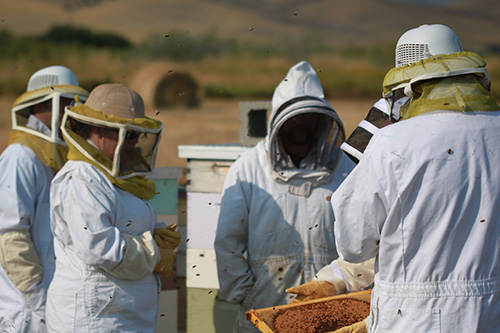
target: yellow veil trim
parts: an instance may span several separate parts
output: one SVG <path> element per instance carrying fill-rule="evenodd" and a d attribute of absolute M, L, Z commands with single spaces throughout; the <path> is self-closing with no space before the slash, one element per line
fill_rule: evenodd
<path fill-rule="evenodd" d="M 91 108 L 84 104 L 80 104 L 70 108 L 70 110 L 80 115 L 85 116 L 90 118 L 104 121 L 110 123 L 131 125 L 143 128 L 144 129 L 157 129 L 162 127 L 162 123 L 160 121 L 148 118 L 125 118 L 119 117 L 112 115 L 105 114 L 97 110 Z M 92 125 L 99 126 L 94 123 L 90 123 Z M 78 120 L 84 122 L 86 121 L 80 120 Z"/>
<path fill-rule="evenodd" d="M 489 80 L 484 69 L 486 64 L 483 58 L 474 52 L 459 52 L 449 55 L 439 55 L 413 64 L 391 69 L 384 78 L 383 87 L 384 94 L 390 93 L 391 89 L 409 84 L 411 80 L 420 77 L 430 77 L 412 85 L 413 96 L 401 107 L 400 114 L 402 119 L 407 119 L 424 113 L 441 110 L 463 112 L 486 111 L 499 111 L 500 107 L 489 91 Z M 469 69 L 482 69 L 475 73 L 463 74 L 450 77 L 432 77 L 432 73 L 444 73 Z"/>
<path fill-rule="evenodd" d="M 67 160 L 68 147 L 60 144 L 50 142 L 39 137 L 38 136 L 24 131 L 12 130 L 9 134 L 9 139 L 8 144 L 18 143 L 32 150 L 44 165 L 51 167 L 55 172 L 59 171 Z"/>
<path fill-rule="evenodd" d="M 110 181 L 116 186 L 143 199 L 148 200 L 152 199 L 156 193 L 155 183 L 151 180 L 147 179 L 143 176 L 136 176 L 124 179 L 112 176 L 108 171 L 100 166 L 97 162 L 100 163 L 111 171 L 113 161 L 101 151 L 90 144 L 84 139 L 71 130 L 70 121 L 67 121 L 64 126 L 68 134 L 82 148 L 93 158 L 93 160 L 84 155 L 79 149 L 72 144 L 70 140 L 66 140 L 69 148 L 68 160 L 83 161 L 91 164 L 103 172 Z M 127 124 L 149 129 L 156 129 L 161 128 L 162 122 L 147 118 L 140 118 L 128 119 L 102 113 L 89 107 L 84 104 L 81 104 L 70 108 L 70 110 L 81 115 L 94 119 L 103 120 L 110 123 Z M 94 126 L 98 126 L 94 123 L 88 122 Z M 86 122 L 83 119 L 78 121 Z"/>
<path fill-rule="evenodd" d="M 155 184 L 152 180 L 144 178 L 143 176 L 137 176 L 125 179 L 114 177 L 108 173 L 109 172 L 94 161 L 99 161 L 102 164 L 111 169 L 112 161 L 111 159 L 98 149 L 90 144 L 71 130 L 68 121 L 65 125 L 65 128 L 68 134 L 86 151 L 96 160 L 89 159 L 82 153 L 75 146 L 71 144 L 70 140 L 66 140 L 69 148 L 68 159 L 76 161 L 83 161 L 91 164 L 97 168 L 116 186 L 145 200 L 150 200 L 155 196 L 156 192 Z"/>
<path fill-rule="evenodd" d="M 13 106 L 14 107 L 33 100 L 39 98 L 44 97 L 55 92 L 62 93 L 60 94 L 76 95 L 87 96 L 90 94 L 86 90 L 82 88 L 77 86 L 67 85 L 53 85 L 55 86 L 44 87 L 34 90 L 26 92 L 21 95 L 14 101 Z"/>

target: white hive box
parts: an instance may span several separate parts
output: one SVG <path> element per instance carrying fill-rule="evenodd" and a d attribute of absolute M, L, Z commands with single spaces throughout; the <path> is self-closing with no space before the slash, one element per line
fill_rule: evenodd
<path fill-rule="evenodd" d="M 186 326 L 188 332 L 200 332 L 207 333 L 219 331 L 230 331 L 236 315 L 237 307 L 217 298 L 219 286 L 218 282 L 214 244 L 224 181 L 229 168 L 239 155 L 250 147 L 231 144 L 227 145 L 188 145 L 178 147 L 179 157 L 187 159 L 187 195 L 186 278 L 187 295 Z"/>
<path fill-rule="evenodd" d="M 187 160 L 187 182 L 186 190 L 187 204 L 186 272 L 187 303 L 186 316 L 186 328 L 189 333 L 231 332 L 237 312 L 237 306 L 229 303 L 218 297 L 218 282 L 214 244 L 216 230 L 225 178 L 230 167 L 240 155 L 266 136 L 267 124 L 267 117 L 272 104 L 268 101 L 239 102 L 239 118 L 242 123 L 239 133 L 239 144 L 197 145 L 178 145 L 178 156 Z"/>
<path fill-rule="evenodd" d="M 157 167 L 152 174 L 147 177 L 155 182 L 157 195 L 150 201 L 156 211 L 158 221 L 164 222 L 168 225 L 179 223 L 178 214 L 178 181 L 182 176 L 182 169 L 173 167 Z M 177 274 L 167 279 L 162 279 L 162 289 L 160 293 L 159 309 L 157 320 L 156 332 L 176 332 L 178 328 L 178 318 L 179 300 L 176 280 L 182 270 L 178 266 L 185 268 L 183 264 L 185 262 L 185 251 L 180 247 L 178 248 L 176 262 L 183 263 L 177 266 Z M 185 226 L 179 226 L 178 228 L 185 240 Z"/>

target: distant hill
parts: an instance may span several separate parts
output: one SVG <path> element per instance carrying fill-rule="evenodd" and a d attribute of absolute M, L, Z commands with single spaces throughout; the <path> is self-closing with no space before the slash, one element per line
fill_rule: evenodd
<path fill-rule="evenodd" d="M 465 48 L 471 50 L 478 50 L 489 44 L 500 44 L 500 1 L 483 0 L 441 1 L 430 6 L 428 1 L 348 0 L 141 0 L 18 0 L 14 1 L 2 1 L 0 5 L 0 28 L 6 28 L 17 34 L 40 34 L 55 24 L 72 24 L 76 26 L 84 26 L 97 30 L 114 32 L 120 34 L 134 42 L 140 42 L 152 33 L 167 33 L 175 29 L 195 34 L 216 30 L 221 35 L 247 39 L 259 39 L 287 35 L 290 39 L 296 36 L 313 35 L 318 36 L 336 46 L 348 46 L 387 43 L 394 43 L 401 34 L 408 29 L 426 23 L 440 23 L 448 25 L 458 33 Z"/>

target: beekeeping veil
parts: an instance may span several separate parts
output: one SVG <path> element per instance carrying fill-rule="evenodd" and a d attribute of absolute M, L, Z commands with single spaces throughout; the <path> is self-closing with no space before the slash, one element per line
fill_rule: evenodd
<path fill-rule="evenodd" d="M 482 57 L 472 52 L 464 52 L 456 34 L 448 27 L 441 25 L 423 25 L 402 35 L 396 48 L 396 67 L 390 70 L 386 75 L 383 82 L 383 96 L 387 101 L 388 109 L 393 110 L 394 102 L 403 97 L 407 100 L 399 107 L 399 116 L 403 119 L 407 119 L 423 113 L 441 110 L 466 112 L 475 111 L 491 111 L 499 109 L 495 99 L 489 92 L 490 82 L 486 69 L 486 64 Z"/>
<path fill-rule="evenodd" d="M 14 103 L 11 111 L 12 115 L 12 130 L 9 135 L 9 144 L 15 143 L 19 143 L 31 149 L 43 163 L 57 171 L 62 167 L 66 160 L 67 148 L 59 133 L 60 106 L 62 102 L 61 98 L 65 98 L 73 100 L 75 96 L 79 96 L 79 100 L 85 100 L 88 95 L 87 91 L 79 86 L 79 83 L 74 73 L 69 69 L 63 66 L 49 66 L 36 72 L 30 77 L 27 87 L 27 91 L 17 98 Z M 33 108 L 37 105 L 48 101 L 51 101 L 51 109 L 50 124 L 45 124 L 33 115 Z"/>
<path fill-rule="evenodd" d="M 341 142 L 345 139 L 344 127 L 336 112 L 329 103 L 324 100 L 323 88 L 315 71 L 308 62 L 302 61 L 292 67 L 285 78 L 279 84 L 275 90 L 272 100 L 272 110 L 269 120 L 268 135 L 265 142 L 267 151 L 270 171 L 272 176 L 276 181 L 285 183 L 289 185 L 289 192 L 297 195 L 308 196 L 311 188 L 327 182 L 335 170 L 340 158 L 341 151 L 339 147 Z M 297 168 L 285 150 L 278 134 L 283 124 L 295 116 L 308 113 L 314 113 L 320 115 L 314 146 Z"/>
<path fill-rule="evenodd" d="M 154 183 L 144 177 L 153 171 L 162 128 L 162 122 L 146 118 L 143 100 L 137 92 L 120 84 L 103 84 L 92 90 L 86 102 L 66 109 L 62 129 L 64 137 L 70 149 L 68 156 L 69 160 L 82 160 L 90 163 L 102 171 L 115 185 L 140 197 L 148 200 L 154 197 L 155 191 Z M 98 127 L 117 132 L 117 142 L 112 159 L 97 148 L 87 136 L 90 127 Z M 127 153 L 124 149 L 126 139 L 136 142 L 132 151 Z"/>

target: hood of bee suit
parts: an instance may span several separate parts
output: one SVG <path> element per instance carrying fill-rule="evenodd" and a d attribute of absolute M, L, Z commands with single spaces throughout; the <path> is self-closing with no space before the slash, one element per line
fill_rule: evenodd
<path fill-rule="evenodd" d="M 343 125 L 335 110 L 324 98 L 324 91 L 316 72 L 308 62 L 302 61 L 291 67 L 286 77 L 278 85 L 273 95 L 272 102 L 272 109 L 268 125 L 268 135 L 265 142 L 268 166 L 272 176 L 275 181 L 289 184 L 289 193 L 308 196 L 311 187 L 327 182 L 335 170 L 341 155 L 340 144 L 346 139 Z M 296 167 L 285 150 L 278 135 L 280 129 L 285 122 L 295 116 L 310 113 L 320 114 L 320 119 L 315 138 L 315 144 L 307 156 L 302 160 L 300 167 Z"/>

